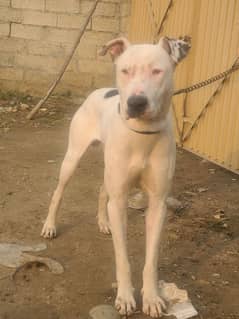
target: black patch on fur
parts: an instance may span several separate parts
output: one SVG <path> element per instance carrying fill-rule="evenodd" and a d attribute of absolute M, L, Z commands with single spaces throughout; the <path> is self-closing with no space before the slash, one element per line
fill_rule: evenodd
<path fill-rule="evenodd" d="M 117 89 L 113 89 L 105 93 L 104 98 L 109 98 L 115 96 L 119 94 L 119 91 Z"/>

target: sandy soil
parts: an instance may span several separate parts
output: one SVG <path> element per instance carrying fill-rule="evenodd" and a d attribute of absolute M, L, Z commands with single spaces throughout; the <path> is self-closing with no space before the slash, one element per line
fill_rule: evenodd
<path fill-rule="evenodd" d="M 239 318 L 239 194 L 239 177 L 231 173 L 182 150 L 178 150 L 176 174 L 173 189 L 174 196 L 183 202 L 184 208 L 175 212 L 169 212 L 160 254 L 159 270 L 161 279 L 172 282 L 187 290 L 202 319 L 232 319 Z M 52 241 L 47 241 L 48 249 L 38 255 L 54 258 L 64 266 L 65 272 L 61 275 L 55 275 L 40 265 L 27 266 L 19 270 L 14 278 L 8 277 L 0 280 L 0 319 L 64 319 L 87 318 L 89 310 L 94 306 L 102 303 L 113 304 L 115 293 L 111 286 L 115 279 L 113 248 L 111 238 L 99 233 L 96 222 L 97 198 L 103 174 L 102 150 L 98 146 L 90 148 L 84 156 L 76 173 L 66 191 L 59 216 L 58 237 Z M 0 242 L 38 243 L 44 241 L 39 235 L 43 221 L 46 216 L 51 195 L 56 185 L 58 172 L 66 148 L 69 122 L 77 106 L 63 100 L 52 98 L 48 105 L 50 111 L 42 111 L 34 121 L 24 121 L 28 110 L 17 110 L 13 112 L 0 113 L 0 210 L 1 214 L 0 231 Z M 144 259 L 144 212 L 129 209 L 129 252 L 139 308 L 140 300 L 141 275 Z M 3 108 L 9 105 L 10 100 L 1 100 L 0 104 Z M 136 314 L 134 318 L 143 318 L 143 314 Z M 33 103 L 30 99 L 28 104 Z"/>

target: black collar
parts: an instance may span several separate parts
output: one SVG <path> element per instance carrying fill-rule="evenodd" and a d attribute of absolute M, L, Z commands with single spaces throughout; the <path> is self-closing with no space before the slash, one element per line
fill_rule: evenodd
<path fill-rule="evenodd" d="M 132 128 L 126 125 L 127 128 L 132 131 L 139 134 L 148 135 L 157 134 L 161 132 L 161 130 L 153 131 L 139 131 Z M 121 112 L 120 103 L 118 103 L 118 112 L 121 116 Z"/>

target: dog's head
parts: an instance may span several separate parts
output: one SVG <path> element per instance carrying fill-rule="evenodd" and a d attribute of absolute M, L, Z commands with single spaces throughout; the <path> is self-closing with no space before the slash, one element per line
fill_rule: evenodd
<path fill-rule="evenodd" d="M 157 45 L 151 44 L 131 45 L 127 39 L 123 38 L 117 38 L 107 43 L 102 49 L 100 53 L 102 55 L 109 53 L 116 65 L 116 80 L 120 95 L 121 110 L 126 119 L 135 119 L 152 120 L 161 116 L 167 112 L 173 92 L 173 74 L 175 67 L 187 54 L 191 46 L 189 37 L 173 39 L 162 37 Z"/>

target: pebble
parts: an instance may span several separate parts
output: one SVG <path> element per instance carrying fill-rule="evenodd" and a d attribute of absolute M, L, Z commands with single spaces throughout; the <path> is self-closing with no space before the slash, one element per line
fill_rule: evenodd
<path fill-rule="evenodd" d="M 112 286 L 113 289 L 117 289 L 118 287 L 118 286 L 117 282 L 113 282 L 111 286 Z"/>
<path fill-rule="evenodd" d="M 57 162 L 54 160 L 48 160 L 47 162 L 50 164 L 55 163 Z"/>
<path fill-rule="evenodd" d="M 91 319 L 119 319 L 121 318 L 119 314 L 114 307 L 113 307 L 109 305 L 105 305 L 103 304 L 104 305 L 99 305 L 94 307 L 90 310 L 89 315 Z"/>
<path fill-rule="evenodd" d="M 205 192 L 208 191 L 208 188 L 205 188 L 201 187 L 197 189 L 199 193 Z"/>
<path fill-rule="evenodd" d="M 177 199 L 172 197 L 168 197 L 166 201 L 169 208 L 171 208 L 173 210 L 177 210 L 183 207 L 182 203 L 178 200 Z"/>
<path fill-rule="evenodd" d="M 200 279 L 196 281 L 198 282 L 197 283 L 200 285 L 208 285 L 211 283 L 209 281 L 201 279 Z"/>
<path fill-rule="evenodd" d="M 20 106 L 21 111 L 22 110 L 26 110 L 29 109 L 29 105 L 27 104 L 21 103 Z"/>
<path fill-rule="evenodd" d="M 217 169 L 212 168 L 207 170 L 212 174 L 215 174 L 216 170 Z"/>
<path fill-rule="evenodd" d="M 184 194 L 191 196 L 196 196 L 196 193 L 191 191 L 185 191 Z"/>

